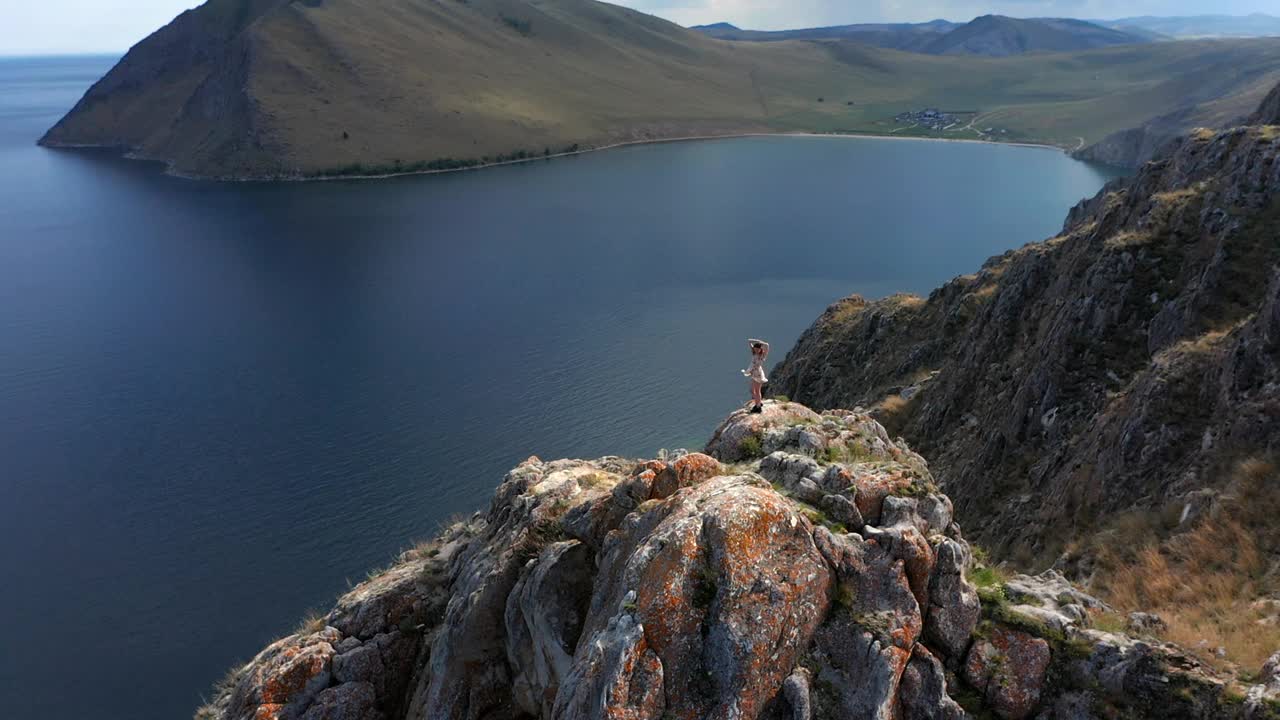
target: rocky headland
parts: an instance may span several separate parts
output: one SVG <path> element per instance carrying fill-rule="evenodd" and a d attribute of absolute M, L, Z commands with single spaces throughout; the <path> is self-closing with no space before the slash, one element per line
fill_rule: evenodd
<path fill-rule="evenodd" d="M 245 666 L 231 670 L 198 720 L 707 720 L 1043 718 L 1275 718 L 1280 681 L 1274 665 L 1251 688 L 1218 676 L 1173 646 L 1096 629 L 1107 608 L 1051 572 L 1038 576 L 1005 576 L 986 564 L 965 539 L 925 460 L 867 414 L 838 410 L 819 414 L 799 404 L 770 401 L 761 415 L 736 412 L 717 430 L 703 454 L 678 451 L 658 460 L 527 460 L 506 475 L 487 510 L 455 524 L 340 599 L 333 610 L 266 648 Z"/>

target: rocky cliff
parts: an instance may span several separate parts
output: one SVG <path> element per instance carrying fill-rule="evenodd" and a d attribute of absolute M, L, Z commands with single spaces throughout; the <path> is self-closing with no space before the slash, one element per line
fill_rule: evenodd
<path fill-rule="evenodd" d="M 951 500 L 937 491 L 925 460 L 864 414 L 836 411 L 819 414 L 797 404 L 769 402 L 761 415 L 736 412 L 718 429 L 703 455 L 678 452 L 661 460 L 544 461 L 533 457 L 508 473 L 487 510 L 456 524 L 340 599 L 333 611 L 264 649 L 248 664 L 232 671 L 197 715 L 200 720 L 707 720 L 893 719 L 1158 717 L 1167 718 L 1259 718 L 1274 710 L 1280 683 L 1270 675 L 1249 689 L 1214 676 L 1171 646 L 1128 638 L 1089 627 L 1107 609 L 1054 574 L 1003 579 L 978 563 L 952 516 Z"/>
<path fill-rule="evenodd" d="M 1001 556 L 1046 565 L 1062 558 L 1063 551 L 1134 513 L 1160 514 L 1174 527 L 1192 520 L 1221 494 L 1233 492 L 1234 469 L 1242 460 L 1270 460 L 1280 442 L 1280 198 L 1280 128 L 1262 123 L 1277 122 L 1278 89 L 1255 118 L 1256 124 L 1219 133 L 1199 131 L 1173 145 L 1166 155 L 1073 209 L 1061 235 L 990 260 L 978 273 L 956 279 L 925 298 L 895 297 L 871 303 L 855 296 L 836 303 L 810 328 L 774 375 L 774 390 L 816 407 L 868 407 L 931 458 L 965 525 Z"/>

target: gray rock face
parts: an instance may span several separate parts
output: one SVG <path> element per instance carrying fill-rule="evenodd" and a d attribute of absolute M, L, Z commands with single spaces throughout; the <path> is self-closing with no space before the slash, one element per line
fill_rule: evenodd
<path fill-rule="evenodd" d="M 520 708 L 529 714 L 549 716 L 562 679 L 568 674 L 591 599 L 594 569 L 593 554 L 587 546 L 576 540 L 549 545 L 525 572 L 510 594 L 505 614 L 507 659 L 515 674 L 512 692 Z"/>
<path fill-rule="evenodd" d="M 862 531 L 864 524 L 863 518 L 855 503 L 843 495 L 824 495 L 818 505 L 832 520 L 843 525 L 848 529 L 855 532 Z"/>
<path fill-rule="evenodd" d="M 372 684 L 365 682 L 350 682 L 326 689 L 320 693 L 302 716 L 302 720 L 382 720 L 384 716 L 377 708 L 377 694 Z"/>
<path fill-rule="evenodd" d="M 1275 711 L 1280 704 L 1280 651 L 1269 658 L 1261 670 L 1259 683 L 1249 689 L 1245 702 L 1245 720 L 1261 720 L 1274 716 Z"/>
<path fill-rule="evenodd" d="M 813 714 L 811 695 L 811 680 L 808 672 L 803 669 L 799 669 L 787 678 L 783 686 L 783 693 L 791 711 L 790 720 L 812 720 Z"/>
<path fill-rule="evenodd" d="M 480 720 L 491 715 L 512 715 L 517 711 L 511 688 L 515 679 L 506 660 L 505 616 L 508 600 L 529 560 L 564 531 L 559 522 L 565 503 L 589 502 L 606 493 L 622 479 L 606 462 L 602 466 L 564 461 L 550 463 L 528 462 L 512 471 L 499 489 L 476 537 L 451 560 L 450 571 L 453 594 L 437 640 L 432 645 L 429 669 L 430 681 L 424 694 L 414 698 L 412 718 L 433 719 Z"/>
<path fill-rule="evenodd" d="M 899 696 L 904 718 L 911 720 L 965 720 L 968 716 L 963 710 L 947 693 L 945 672 L 939 660 L 922 645 L 917 645 L 901 679 Z"/>
<path fill-rule="evenodd" d="M 930 642 L 948 658 L 961 659 L 968 648 L 971 637 L 981 615 L 981 604 L 975 588 L 964 576 L 969 559 L 967 548 L 960 542 L 946 538 L 937 548 L 934 572 L 930 582 L 931 603 L 928 609 L 924 628 L 926 640 Z"/>

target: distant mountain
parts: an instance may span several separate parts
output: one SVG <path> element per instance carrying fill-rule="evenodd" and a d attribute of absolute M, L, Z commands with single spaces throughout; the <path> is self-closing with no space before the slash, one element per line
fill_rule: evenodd
<path fill-rule="evenodd" d="M 1006 56 L 1037 52 L 1055 52 L 1084 50 L 1102 47 L 1150 42 L 1162 36 L 1143 29 L 1119 30 L 1084 21 L 1064 19 L 1019 19 L 1000 16 L 983 16 L 963 25 L 941 20 L 917 24 L 862 24 L 778 31 L 743 30 L 728 23 L 700 26 L 693 29 L 719 39 L 762 42 L 788 40 L 848 40 L 885 48 L 936 55 L 969 54 L 991 56 Z"/>
<path fill-rule="evenodd" d="M 1162 17 L 1142 16 L 1109 21 L 1092 21 L 1107 27 L 1128 32 L 1145 32 L 1175 39 L 1234 37 L 1239 38 L 1280 36 L 1280 18 L 1260 13 L 1245 16 L 1210 15 L 1185 17 Z"/>
<path fill-rule="evenodd" d="M 777 31 L 744 30 L 725 22 L 710 25 L 696 26 L 692 29 L 719 39 L 764 42 L 790 40 L 849 40 L 878 47 L 917 52 L 939 37 L 961 26 L 945 20 L 935 20 L 927 23 L 873 24 L 858 24 Z"/>
<path fill-rule="evenodd" d="M 707 34 L 715 34 L 721 32 L 740 32 L 739 28 L 727 22 L 721 22 L 712 24 L 693 26 L 689 29 L 701 31 Z"/>
<path fill-rule="evenodd" d="M 1067 52 L 1113 46 L 1151 42 L 1148 38 L 1079 20 L 1065 19 L 1020 19 L 987 14 L 938 38 L 923 49 L 925 53 L 941 55 L 968 54 L 1000 57 L 1035 52 Z"/>

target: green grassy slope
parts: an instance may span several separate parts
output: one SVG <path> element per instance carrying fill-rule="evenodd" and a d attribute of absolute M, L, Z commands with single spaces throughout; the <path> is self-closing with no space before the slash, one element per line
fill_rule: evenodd
<path fill-rule="evenodd" d="M 50 145 L 92 144 L 130 147 L 143 156 L 168 160 L 178 172 L 214 176 L 256 176 L 378 172 L 436 167 L 636 140 L 761 131 L 920 133 L 891 123 L 895 113 L 930 106 L 980 113 L 973 129 L 956 128 L 940 136 L 977 139 L 985 123 L 1008 131 L 994 137 L 1074 146 L 1181 108 L 1190 93 L 1229 105 L 1280 81 L 1280 41 L 1261 40 L 1155 44 L 1068 54 L 1008 58 L 938 57 L 878 49 L 843 41 L 740 43 L 717 40 L 635 11 L 587 0 L 213 0 L 139 44 L 43 141 Z"/>

